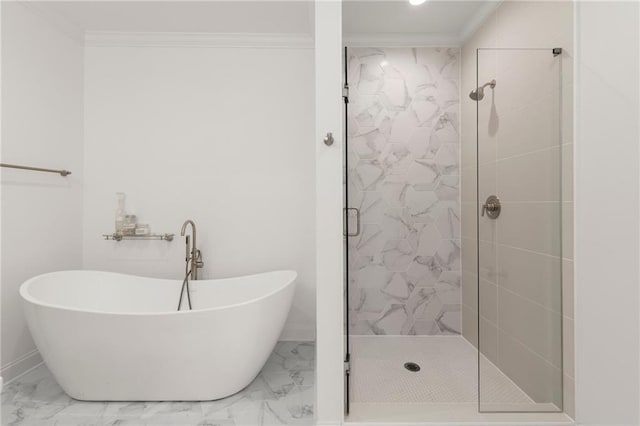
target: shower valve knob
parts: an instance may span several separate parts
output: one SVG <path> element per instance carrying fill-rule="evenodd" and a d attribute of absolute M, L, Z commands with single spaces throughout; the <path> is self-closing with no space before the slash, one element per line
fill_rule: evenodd
<path fill-rule="evenodd" d="M 499 199 L 494 195 L 490 195 L 487 199 L 483 205 L 482 204 L 482 209 L 481 216 L 484 216 L 486 211 L 487 216 L 491 219 L 495 219 L 499 217 L 501 210 L 501 204 Z"/>

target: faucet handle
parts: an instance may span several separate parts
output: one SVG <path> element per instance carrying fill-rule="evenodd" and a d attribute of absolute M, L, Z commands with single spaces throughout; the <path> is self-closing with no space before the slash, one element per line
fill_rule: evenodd
<path fill-rule="evenodd" d="M 204 263 L 202 259 L 202 255 L 200 250 L 198 248 L 195 253 L 195 264 L 196 268 L 202 268 L 204 265 Z"/>

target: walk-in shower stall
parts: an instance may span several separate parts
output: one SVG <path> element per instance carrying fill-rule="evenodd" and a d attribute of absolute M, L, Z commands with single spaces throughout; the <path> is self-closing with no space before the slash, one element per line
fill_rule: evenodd
<path fill-rule="evenodd" d="M 504 3 L 487 10 L 485 20 L 456 45 L 430 46 L 412 45 L 378 33 L 378 45 L 366 46 L 366 37 L 352 37 L 356 44 L 345 48 L 345 203 L 346 397 L 348 418 L 354 421 L 387 420 L 480 419 L 482 413 L 528 412 L 551 413 L 572 412 L 563 399 L 573 391 L 562 381 L 574 375 L 563 363 L 563 322 L 563 288 L 570 288 L 571 253 L 563 248 L 572 245 L 570 231 L 562 228 L 571 216 L 570 115 L 570 77 L 571 33 L 571 8 L 569 4 Z M 547 28 L 523 36 L 515 27 L 559 13 Z M 346 4 L 344 13 L 348 21 L 358 6 Z"/>

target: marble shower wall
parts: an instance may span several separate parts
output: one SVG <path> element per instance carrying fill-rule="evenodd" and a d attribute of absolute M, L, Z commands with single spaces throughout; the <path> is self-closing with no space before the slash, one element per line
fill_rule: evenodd
<path fill-rule="evenodd" d="M 349 239 L 349 301 L 351 334 L 416 335 L 459 334 L 461 328 L 459 158 L 459 48 L 355 48 L 348 51 L 348 81 L 350 89 L 348 109 L 347 177 L 348 206 L 360 209 L 361 234 Z M 351 233 L 354 229 L 352 217 L 350 221 Z"/>

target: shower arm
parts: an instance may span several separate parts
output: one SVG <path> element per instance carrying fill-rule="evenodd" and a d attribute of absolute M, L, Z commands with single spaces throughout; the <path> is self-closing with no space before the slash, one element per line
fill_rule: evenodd
<path fill-rule="evenodd" d="M 490 88 L 495 88 L 496 84 L 496 80 L 495 79 L 488 82 L 481 86 L 482 90 L 483 89 L 488 86 L 492 87 Z"/>

